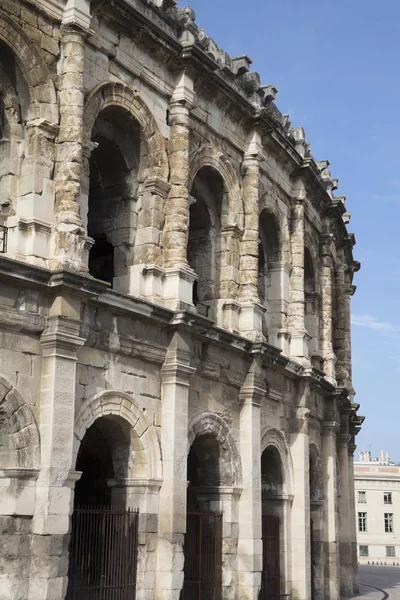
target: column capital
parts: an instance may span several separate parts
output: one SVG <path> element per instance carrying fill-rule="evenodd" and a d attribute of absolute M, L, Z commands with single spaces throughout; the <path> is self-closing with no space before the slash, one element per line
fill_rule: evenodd
<path fill-rule="evenodd" d="M 336 435 L 340 428 L 340 424 L 335 420 L 331 420 L 333 421 L 323 421 L 322 424 L 322 434 L 325 435 Z"/>
<path fill-rule="evenodd" d="M 340 447 L 348 447 L 351 437 L 349 434 L 343 433 L 339 433 L 341 434 L 337 434 L 337 441 Z"/>

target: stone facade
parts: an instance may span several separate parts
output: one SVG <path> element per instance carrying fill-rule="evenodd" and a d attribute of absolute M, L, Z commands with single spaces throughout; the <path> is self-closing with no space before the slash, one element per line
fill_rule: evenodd
<path fill-rule="evenodd" d="M 398 566 L 400 562 L 400 545 L 397 539 L 400 526 L 400 467 L 391 461 L 388 454 L 384 455 L 383 450 L 378 457 L 372 457 L 370 452 L 361 452 L 358 460 L 354 464 L 357 539 L 358 547 L 358 559 L 360 564 L 380 564 L 390 566 Z"/>
<path fill-rule="evenodd" d="M 330 600 L 352 595 L 358 586 L 353 481 L 354 436 L 360 424 L 351 381 L 350 302 L 353 275 L 359 266 L 352 256 L 354 237 L 347 232 L 344 198 L 332 194 L 338 183 L 329 173 L 327 161 L 314 161 L 302 127 L 293 127 L 276 106 L 274 85 L 262 85 L 247 56 L 230 57 L 196 26 L 192 9 L 177 7 L 175 0 L 31 0 L 0 0 L 0 600 L 62 600 L 67 592 L 71 517 L 77 503 L 109 503 L 139 508 L 137 600 L 179 600 L 183 584 L 188 510 L 223 511 L 221 597 L 225 600 L 257 600 L 264 571 L 262 517 L 279 517 L 279 591 L 280 598 Z"/>

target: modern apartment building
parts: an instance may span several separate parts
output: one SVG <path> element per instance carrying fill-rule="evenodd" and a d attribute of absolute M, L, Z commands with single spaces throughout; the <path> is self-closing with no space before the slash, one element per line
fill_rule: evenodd
<path fill-rule="evenodd" d="M 400 467 L 390 461 L 389 454 L 382 451 L 379 457 L 372 457 L 370 452 L 361 452 L 354 466 L 355 484 L 356 520 L 359 563 L 364 564 L 376 562 L 388 565 L 398 565 L 400 561 Z"/>

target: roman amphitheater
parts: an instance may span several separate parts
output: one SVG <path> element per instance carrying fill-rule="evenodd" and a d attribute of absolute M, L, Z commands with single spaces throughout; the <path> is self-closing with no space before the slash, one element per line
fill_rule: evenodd
<path fill-rule="evenodd" d="M 171 0 L 0 0 L 0 600 L 337 600 L 358 590 L 353 475 L 354 441 L 363 419 L 357 413 L 351 374 L 350 303 L 358 262 L 353 259 L 354 236 L 346 230 L 349 216 L 326 161 L 313 158 L 302 126 L 294 126 L 275 104 L 276 87 L 262 84 L 247 55 L 230 57 L 196 25 L 194 11 Z"/>

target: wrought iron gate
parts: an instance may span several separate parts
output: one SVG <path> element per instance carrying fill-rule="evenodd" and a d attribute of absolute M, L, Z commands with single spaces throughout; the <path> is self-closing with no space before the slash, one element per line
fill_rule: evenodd
<path fill-rule="evenodd" d="M 72 530 L 69 559 L 69 582 L 66 600 L 134 600 L 136 591 L 137 551 L 138 547 L 138 511 L 124 509 L 112 506 L 108 507 L 100 506 L 75 508 L 72 519 Z"/>
<path fill-rule="evenodd" d="M 188 512 L 187 517 L 187 529 L 185 539 L 185 550 L 184 583 L 181 598 L 185 600 L 222 600 L 222 514 L 211 512 Z"/>
<path fill-rule="evenodd" d="M 261 589 L 259 598 L 262 600 L 279 600 L 280 594 L 280 573 L 279 550 L 279 518 L 272 516 L 262 516 L 263 565 Z"/>

